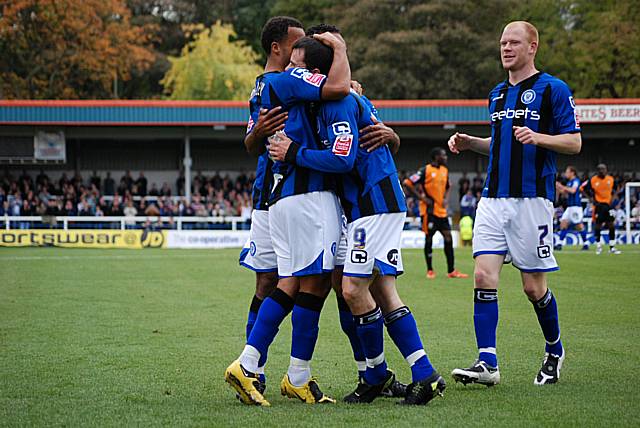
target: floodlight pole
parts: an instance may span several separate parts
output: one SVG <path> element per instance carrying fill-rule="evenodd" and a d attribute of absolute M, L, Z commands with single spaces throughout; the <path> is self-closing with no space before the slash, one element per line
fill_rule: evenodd
<path fill-rule="evenodd" d="M 184 169 L 184 174 L 185 196 L 189 202 L 191 198 L 191 169 L 192 161 L 190 151 L 190 138 L 189 127 L 185 127 L 184 146 L 184 157 L 183 161 Z"/>

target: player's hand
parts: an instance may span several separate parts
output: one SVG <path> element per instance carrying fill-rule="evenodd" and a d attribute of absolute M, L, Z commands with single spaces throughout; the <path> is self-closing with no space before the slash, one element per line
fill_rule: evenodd
<path fill-rule="evenodd" d="M 278 131 L 273 135 L 268 138 L 269 144 L 267 148 L 268 149 L 270 158 L 274 161 L 278 161 L 283 162 L 285 161 L 286 154 L 292 141 L 283 131 Z"/>
<path fill-rule="evenodd" d="M 359 131 L 359 137 L 360 147 L 365 149 L 369 152 L 388 144 L 393 140 L 395 140 L 396 136 L 395 131 L 372 117 L 373 125 L 370 125 L 364 128 Z"/>
<path fill-rule="evenodd" d="M 353 89 L 358 95 L 362 96 L 363 92 L 363 88 L 361 84 L 357 81 L 355 80 L 351 80 L 351 89 Z"/>
<path fill-rule="evenodd" d="M 462 151 L 469 150 L 471 146 L 472 137 L 466 134 L 457 132 L 449 138 L 448 143 L 449 150 L 454 154 L 458 154 Z"/>
<path fill-rule="evenodd" d="M 341 48 L 346 49 L 346 44 L 343 38 L 338 34 L 327 32 L 319 34 L 314 34 L 313 37 L 321 42 L 326 45 L 332 48 L 334 51 Z"/>
<path fill-rule="evenodd" d="M 260 109 L 258 120 L 251 132 L 253 132 L 256 137 L 261 139 L 274 134 L 278 131 L 284 130 L 286 120 L 288 119 L 288 112 L 282 110 L 282 108 L 278 106 L 270 110 L 264 109 L 265 108 Z"/>
<path fill-rule="evenodd" d="M 526 144 L 538 145 L 541 141 L 542 134 L 537 133 L 526 127 L 513 126 L 514 134 L 517 140 L 521 142 L 523 145 Z"/>

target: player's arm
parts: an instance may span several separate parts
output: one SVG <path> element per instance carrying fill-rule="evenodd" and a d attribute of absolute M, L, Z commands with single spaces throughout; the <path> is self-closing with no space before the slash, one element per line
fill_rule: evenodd
<path fill-rule="evenodd" d="M 517 140 L 524 144 L 531 144 L 542 147 L 546 149 L 554 151 L 558 153 L 570 155 L 577 154 L 580 152 L 582 142 L 580 133 L 570 133 L 555 135 L 551 135 L 539 133 L 533 131 L 527 127 L 523 127 L 513 126 L 514 134 Z"/>
<path fill-rule="evenodd" d="M 450 192 L 451 188 L 450 183 L 447 176 L 446 190 L 443 199 L 443 206 L 446 210 L 448 207 Z"/>
<path fill-rule="evenodd" d="M 327 173 L 345 173 L 349 171 L 353 168 L 355 162 L 356 154 L 357 137 L 351 134 L 338 135 L 334 138 L 334 142 L 331 149 L 323 150 L 304 148 L 284 135 L 278 133 L 274 138 L 270 139 L 269 150 L 269 154 L 274 161 L 286 162 L 294 165 Z"/>
<path fill-rule="evenodd" d="M 593 188 L 591 183 L 591 179 L 589 179 L 583 183 L 580 187 L 580 190 L 590 198 L 595 203 Z"/>
<path fill-rule="evenodd" d="M 448 139 L 448 147 L 452 153 L 458 154 L 462 151 L 471 150 L 477 153 L 488 155 L 490 151 L 491 139 L 490 137 L 485 138 L 477 137 L 457 132 Z"/>
<path fill-rule="evenodd" d="M 419 171 L 404 180 L 403 184 L 412 196 L 418 199 L 426 202 L 426 198 L 423 194 L 421 186 L 416 187 L 416 185 L 424 183 L 425 175 L 425 168 L 421 168 Z"/>
<path fill-rule="evenodd" d="M 570 90 L 564 82 L 552 85 L 551 104 L 553 115 L 553 123 L 554 127 L 557 131 L 557 135 L 549 135 L 535 132 L 527 127 L 514 127 L 514 136 L 523 144 L 533 144 L 558 153 L 571 155 L 580 153 L 582 143 L 580 131 L 580 126 L 575 108 L 575 103 Z"/>
<path fill-rule="evenodd" d="M 327 32 L 320 34 L 316 34 L 312 36 L 333 49 L 333 61 L 325 82 L 321 89 L 321 98 L 324 100 L 338 100 L 343 98 L 349 94 L 351 86 L 351 73 L 347 55 L 347 51 L 346 44 L 340 35 Z"/>
<path fill-rule="evenodd" d="M 270 110 L 260 109 L 257 122 L 254 124 L 251 118 L 248 127 L 248 132 L 245 136 L 244 143 L 247 151 L 250 155 L 257 156 L 261 155 L 266 149 L 264 143 L 264 139 L 278 131 L 283 129 L 288 116 L 287 112 L 282 112 L 281 107 L 276 107 Z"/>
<path fill-rule="evenodd" d="M 303 167 L 329 173 L 344 173 L 353 169 L 357 153 L 358 141 L 358 134 L 351 131 L 357 128 L 357 121 L 355 116 L 352 112 L 342 108 L 331 110 L 331 107 L 325 107 L 325 123 L 327 123 L 326 134 L 329 140 L 333 142 L 330 149 L 321 150 L 305 148 L 287 138 L 275 138 L 270 140 L 269 153 L 274 160 L 282 161 Z"/>

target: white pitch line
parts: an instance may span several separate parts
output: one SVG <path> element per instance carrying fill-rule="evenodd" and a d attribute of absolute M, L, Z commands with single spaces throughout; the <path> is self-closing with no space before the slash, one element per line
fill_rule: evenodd
<path fill-rule="evenodd" d="M 176 258 L 174 257 L 189 258 L 210 258 L 214 255 L 201 254 L 179 255 L 171 254 L 173 255 L 148 255 L 144 256 L 114 255 L 93 256 L 89 255 L 65 256 L 53 256 L 49 257 L 43 256 L 10 256 L 6 257 L 0 256 L 0 261 L 40 260 L 65 260 L 88 259 L 99 259 L 103 260 L 108 259 L 116 260 L 147 259 L 157 259 L 169 257 Z"/>

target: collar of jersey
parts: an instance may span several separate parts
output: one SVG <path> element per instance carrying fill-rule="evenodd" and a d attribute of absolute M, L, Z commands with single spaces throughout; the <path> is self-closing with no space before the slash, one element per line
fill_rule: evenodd
<path fill-rule="evenodd" d="M 515 87 L 521 85 L 526 82 L 532 79 L 536 78 L 542 74 L 543 74 L 543 71 L 538 71 L 538 72 L 531 76 L 517 83 L 512 85 L 507 78 L 506 82 L 509 88 L 510 87 Z"/>

